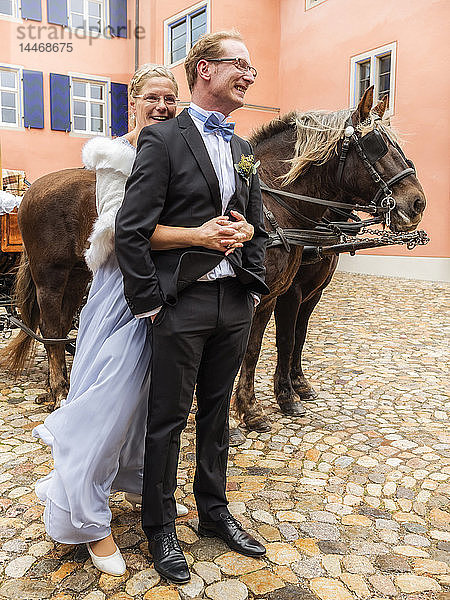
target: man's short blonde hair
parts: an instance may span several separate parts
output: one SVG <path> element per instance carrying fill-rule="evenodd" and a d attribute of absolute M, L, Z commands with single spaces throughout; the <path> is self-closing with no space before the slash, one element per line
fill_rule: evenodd
<path fill-rule="evenodd" d="M 205 59 L 214 59 L 223 57 L 222 41 L 229 39 L 237 40 L 243 42 L 244 41 L 240 33 L 235 29 L 232 30 L 222 31 L 202 35 L 188 53 L 184 63 L 188 85 L 191 93 L 197 79 L 197 65 L 200 60 Z"/>

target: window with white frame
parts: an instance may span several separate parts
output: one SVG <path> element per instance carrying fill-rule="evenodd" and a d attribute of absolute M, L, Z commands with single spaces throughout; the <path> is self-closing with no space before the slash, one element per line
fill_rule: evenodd
<path fill-rule="evenodd" d="M 71 82 L 72 118 L 72 131 L 79 133 L 83 133 L 97 135 L 106 135 L 107 125 L 107 83 L 104 82 L 72 78 Z"/>
<path fill-rule="evenodd" d="M 389 95 L 389 114 L 393 114 L 393 108 L 395 84 L 396 42 L 356 56 L 351 59 L 351 79 L 350 98 L 352 107 L 356 106 L 366 90 L 369 86 L 374 85 L 374 101 L 377 102 L 382 99 L 385 95 Z"/>
<path fill-rule="evenodd" d="M 202 34 L 206 33 L 208 29 L 208 24 L 207 5 L 203 4 L 192 8 L 190 10 L 166 22 L 167 54 L 166 64 L 173 64 L 178 62 L 186 57 L 190 49 Z"/>
<path fill-rule="evenodd" d="M 0 67 L 0 124 L 5 126 L 14 127 L 19 127 L 20 117 L 20 98 L 19 94 L 20 78 L 20 73 L 18 69 Z"/>
<path fill-rule="evenodd" d="M 17 0 L 0 0 L 0 16 L 5 16 L 16 17 L 18 13 L 18 4 Z"/>
<path fill-rule="evenodd" d="M 105 7 L 105 0 L 69 0 L 69 23 L 72 28 L 101 33 L 104 29 Z"/>

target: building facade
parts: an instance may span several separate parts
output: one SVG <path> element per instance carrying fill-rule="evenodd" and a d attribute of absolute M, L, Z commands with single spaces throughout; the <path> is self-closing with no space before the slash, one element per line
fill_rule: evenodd
<path fill-rule="evenodd" d="M 355 106 L 364 90 L 373 83 L 378 97 L 389 94 L 391 123 L 400 131 L 406 153 L 415 163 L 429 203 L 421 226 L 430 234 L 431 242 L 411 253 L 398 246 L 340 259 L 343 269 L 434 279 L 448 279 L 450 247 L 449 234 L 450 217 L 448 159 L 448 78 L 445 74 L 449 54 L 445 27 L 450 10 L 447 0 L 433 0 L 425 5 L 419 0 L 402 0 L 371 3 L 358 0 L 250 0 L 245 3 L 234 0 L 139 0 L 0 0 L 0 101 L 0 129 L 3 167 L 25 170 L 31 182 L 47 172 L 80 165 L 81 149 L 87 138 L 97 135 L 120 135 L 127 130 L 127 105 L 126 86 L 137 63 L 152 62 L 168 64 L 179 82 L 181 106 L 187 104 L 189 97 L 182 61 L 193 42 L 204 32 L 237 27 L 246 40 L 259 77 L 246 96 L 247 105 L 234 113 L 239 135 L 247 136 L 255 127 L 289 110 L 334 109 Z"/>

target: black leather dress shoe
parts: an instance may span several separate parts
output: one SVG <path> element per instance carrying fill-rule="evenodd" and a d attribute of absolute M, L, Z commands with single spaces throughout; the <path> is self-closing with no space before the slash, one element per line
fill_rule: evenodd
<path fill-rule="evenodd" d="M 221 513 L 219 521 L 200 521 L 198 531 L 201 536 L 210 537 L 218 537 L 224 540 L 232 550 L 244 555 L 254 557 L 258 557 L 263 556 L 266 552 L 266 548 L 245 531 L 240 523 L 230 513 Z"/>
<path fill-rule="evenodd" d="M 185 583 L 190 580 L 190 574 L 186 560 L 182 551 L 175 532 L 169 533 L 161 533 L 156 535 L 149 543 L 154 562 L 154 568 L 164 577 L 172 582 L 179 584 Z"/>

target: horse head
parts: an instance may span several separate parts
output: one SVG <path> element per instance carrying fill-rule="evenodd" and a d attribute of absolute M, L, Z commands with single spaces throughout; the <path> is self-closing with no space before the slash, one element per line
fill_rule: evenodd
<path fill-rule="evenodd" d="M 417 178 L 413 163 L 406 158 L 392 129 L 383 119 L 388 103 L 388 97 L 384 98 L 373 107 L 373 86 L 366 90 L 356 110 L 292 112 L 261 127 L 251 138 L 255 152 L 261 160 L 261 173 L 264 181 L 283 188 L 288 192 L 318 197 L 330 201 L 352 204 L 354 209 L 363 210 L 376 216 L 394 231 L 410 231 L 415 229 L 419 223 L 426 205 L 425 194 Z M 326 208 L 317 204 L 315 208 L 300 201 L 298 207 L 300 211 L 316 219 L 322 216 Z"/>
<path fill-rule="evenodd" d="M 359 201 L 365 205 L 373 205 L 390 210 L 390 219 L 385 220 L 393 231 L 410 231 L 415 229 L 421 220 L 426 204 L 424 191 L 417 177 L 413 163 L 404 154 L 392 129 L 382 120 L 388 106 L 388 96 L 383 97 L 373 108 L 373 85 L 366 90 L 357 107 L 346 122 L 347 127 L 344 131 L 344 140 L 340 142 L 340 159 L 345 143 L 345 135 L 349 136 L 350 142 L 340 184 L 345 191 L 353 196 L 353 201 Z"/>

